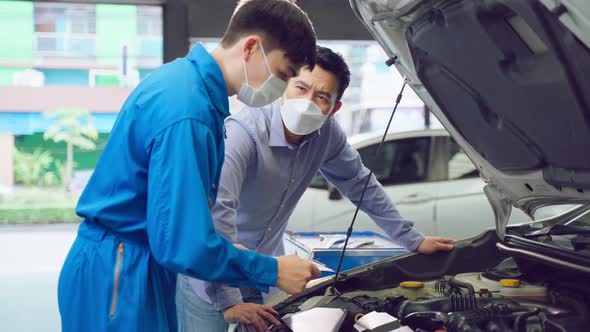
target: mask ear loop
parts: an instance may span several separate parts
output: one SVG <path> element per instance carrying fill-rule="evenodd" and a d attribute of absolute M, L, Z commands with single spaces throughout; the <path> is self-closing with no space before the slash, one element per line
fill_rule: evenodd
<path fill-rule="evenodd" d="M 247 68 L 247 64 L 243 57 L 242 60 L 244 68 L 244 71 L 245 75 L 246 85 L 249 85 L 248 79 Z"/>
<path fill-rule="evenodd" d="M 335 102 L 334 106 L 332 107 L 331 108 L 330 112 L 326 115 L 326 119 L 329 120 L 330 120 L 330 117 L 335 111 L 336 104 L 339 102 Z"/>
<path fill-rule="evenodd" d="M 330 119 L 330 115 L 331 117 L 334 112 L 335 108 L 335 107 L 336 106 L 332 107 L 330 111 L 326 116 L 327 119 Z"/>
<path fill-rule="evenodd" d="M 263 56 L 265 62 L 267 66 L 267 68 L 269 72 L 270 76 L 274 76 L 274 74 L 273 74 L 267 59 L 264 49 L 262 45 L 262 42 L 260 42 L 260 46 Z"/>
<path fill-rule="evenodd" d="M 272 76 L 273 74 L 272 72 L 266 56 L 261 42 L 260 41 L 260 46 L 263 56 L 265 62 L 270 75 Z M 246 84 L 247 85 L 249 85 L 247 70 L 247 65 L 246 61 L 242 58 L 243 65 L 244 69 Z"/>

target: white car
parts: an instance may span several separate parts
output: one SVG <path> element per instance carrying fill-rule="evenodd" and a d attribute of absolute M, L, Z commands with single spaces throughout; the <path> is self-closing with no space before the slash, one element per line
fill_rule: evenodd
<path fill-rule="evenodd" d="M 482 228 L 494 226 L 495 217 L 489 202 L 483 191 L 485 184 L 475 166 L 445 130 L 423 130 L 389 134 L 380 156 L 376 158 L 376 151 L 382 137 L 380 133 L 360 135 L 348 139 L 352 146 L 358 150 L 365 165 L 372 170 L 400 211 L 404 218 L 414 221 L 417 229 L 425 234 L 462 238 L 474 236 L 480 233 Z M 290 219 L 288 229 L 295 232 L 341 232 L 346 231 L 355 211 L 355 206 L 322 177 L 318 174 L 299 202 Z M 356 220 L 354 230 L 382 232 L 367 214 L 360 212 Z M 531 220 L 523 213 L 519 211 L 511 217 L 511 223 L 523 222 Z M 472 220 L 473 216 L 477 216 L 477 223 Z"/>

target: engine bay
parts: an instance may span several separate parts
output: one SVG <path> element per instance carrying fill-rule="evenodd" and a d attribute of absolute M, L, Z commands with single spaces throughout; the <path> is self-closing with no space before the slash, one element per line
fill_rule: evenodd
<path fill-rule="evenodd" d="M 583 289 L 586 282 L 582 281 L 578 284 L 551 282 L 529 283 L 525 275 L 520 272 L 513 258 L 507 258 L 497 265 L 483 272 L 464 273 L 426 281 L 403 281 L 396 287 L 373 291 L 358 290 L 334 295 L 331 288 L 326 288 L 326 294 L 311 297 L 299 305 L 293 313 L 285 314 L 282 318 L 285 323 L 280 327 L 274 328 L 270 331 L 318 331 L 318 321 L 310 318 L 313 311 L 317 311 L 319 317 L 325 317 L 323 330 L 338 331 L 418 331 L 551 331 L 588 331 L 589 298 Z M 384 313 L 391 317 L 372 329 L 365 329 L 357 324 L 362 317 L 373 312 Z M 340 314 L 333 318 L 334 312 L 324 309 L 339 309 Z"/>
<path fill-rule="evenodd" d="M 292 331 L 296 332 L 315 331 L 397 331 L 401 332 L 422 331 L 472 331 L 479 332 L 506 331 L 510 332 L 533 331 L 588 331 L 590 324 L 590 289 L 587 275 L 573 269 L 568 271 L 561 266 L 533 260 L 525 256 L 513 255 L 500 248 L 512 245 L 510 239 L 500 240 L 493 231 L 488 231 L 476 238 L 460 243 L 452 253 L 432 256 L 410 254 L 347 272 L 340 277 L 335 290 L 331 281 L 326 281 L 312 287 L 302 295 L 291 297 L 275 305 L 282 321 L 280 326 L 271 327 L 270 331 Z M 511 232 L 523 234 L 533 230 L 528 227 L 519 227 Z"/>

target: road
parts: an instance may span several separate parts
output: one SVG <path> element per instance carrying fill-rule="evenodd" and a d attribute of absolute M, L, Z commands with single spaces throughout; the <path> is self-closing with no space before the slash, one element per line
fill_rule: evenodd
<path fill-rule="evenodd" d="M 0 226 L 0 331 L 32 331 L 57 332 L 61 330 L 60 320 L 57 302 L 57 283 L 61 267 L 76 235 L 77 225 L 67 224 L 63 225 L 40 225 Z"/>

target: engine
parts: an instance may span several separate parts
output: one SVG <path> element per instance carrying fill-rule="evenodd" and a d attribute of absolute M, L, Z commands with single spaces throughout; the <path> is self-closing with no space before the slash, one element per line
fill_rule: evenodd
<path fill-rule="evenodd" d="M 283 316 L 284 325 L 270 329 L 276 331 L 319 331 L 318 318 L 323 322 L 322 331 L 410 331 L 487 332 L 505 331 L 509 332 L 556 331 L 588 331 L 590 312 L 586 281 L 578 283 L 553 281 L 541 281 L 529 282 L 526 276 L 520 273 L 511 257 L 496 266 L 482 273 L 464 273 L 451 276 L 445 276 L 436 280 L 402 282 L 396 287 L 379 290 L 366 291 L 358 290 L 341 294 L 329 288 L 324 296 L 315 296 L 306 300 L 293 312 Z M 370 328 L 363 327 L 363 317 L 371 315 L 377 317 L 376 312 L 380 315 Z M 314 310 L 318 316 L 313 318 Z"/>

